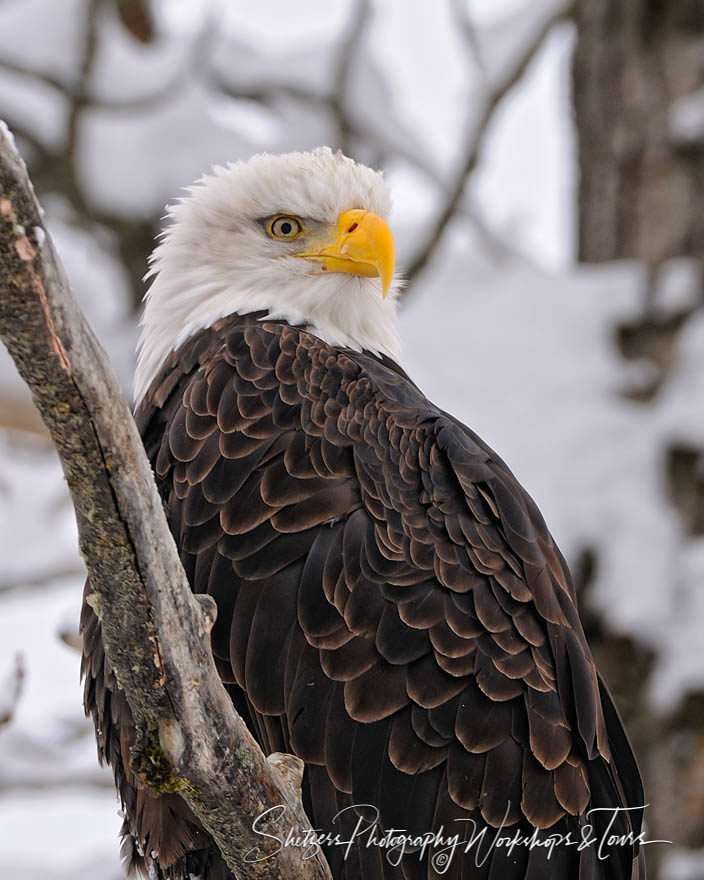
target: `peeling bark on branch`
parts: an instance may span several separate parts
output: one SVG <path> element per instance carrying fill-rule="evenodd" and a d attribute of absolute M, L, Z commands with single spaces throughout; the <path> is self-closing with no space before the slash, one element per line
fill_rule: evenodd
<path fill-rule="evenodd" d="M 241 877 L 310 880 L 331 878 L 323 858 L 302 861 L 298 851 L 290 848 L 265 861 L 245 864 L 244 855 L 257 847 L 262 855 L 277 846 L 252 832 L 252 821 L 271 806 L 286 805 L 291 826 L 310 827 L 300 802 L 300 790 L 288 764 L 282 774 L 280 761 L 266 759 L 235 711 L 217 674 L 209 648 L 210 610 L 194 600 L 171 537 L 138 432 L 112 369 L 74 300 L 51 239 L 44 230 L 40 207 L 8 130 L 0 127 L 0 334 L 31 392 L 59 453 L 75 507 L 81 548 L 91 582 L 90 602 L 100 617 L 109 660 L 127 697 L 140 734 L 133 760 L 145 781 L 158 790 L 179 791 L 213 837 L 230 867 Z"/>

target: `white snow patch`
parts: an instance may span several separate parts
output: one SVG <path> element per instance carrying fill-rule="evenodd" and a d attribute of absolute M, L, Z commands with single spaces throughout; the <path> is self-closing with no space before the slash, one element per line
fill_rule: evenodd
<path fill-rule="evenodd" d="M 9 141 L 10 145 L 14 148 L 16 147 L 14 136 L 7 124 L 1 117 L 0 119 L 0 135 L 4 138 Z"/>
<path fill-rule="evenodd" d="M 75 789 L 60 792 L 41 791 L 36 793 L 5 795 L 0 798 L 0 828 L 2 832 L 2 845 L 0 857 L 0 880 L 14 880 L 33 870 L 40 876 L 51 879 L 55 876 L 79 877 L 80 868 L 88 861 L 100 860 L 101 872 L 83 876 L 120 878 L 117 838 L 119 822 L 116 816 L 116 800 L 112 794 Z"/>
<path fill-rule="evenodd" d="M 704 142 L 704 88 L 699 90 L 676 101 L 670 109 L 670 117 L 669 122 L 671 139 L 676 143 L 684 145 L 692 145 Z"/>
<path fill-rule="evenodd" d="M 660 869 L 661 880 L 701 880 L 704 876 L 704 853 L 700 851 L 687 850 L 679 847 L 667 854 Z"/>

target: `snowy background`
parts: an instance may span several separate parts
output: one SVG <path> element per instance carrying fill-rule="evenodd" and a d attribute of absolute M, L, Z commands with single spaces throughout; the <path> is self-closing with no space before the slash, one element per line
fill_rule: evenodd
<path fill-rule="evenodd" d="M 646 273 L 638 264 L 575 265 L 577 164 L 571 115 L 570 64 L 575 34 L 559 0 L 379 0 L 375 2 L 161 0 L 144 19 L 140 0 L 0 0 L 0 114 L 14 130 L 47 211 L 47 220 L 77 295 L 129 392 L 144 259 L 166 202 L 213 163 L 327 143 L 384 169 L 395 202 L 393 221 L 402 265 L 412 276 L 401 318 L 406 368 L 429 397 L 467 422 L 496 449 L 532 493 L 588 596 L 589 632 L 601 646 L 620 645 L 612 675 L 637 680 L 636 695 L 624 692 L 622 705 L 644 764 L 661 759 L 672 718 L 704 689 L 704 540 L 687 524 L 665 465 L 673 449 L 686 453 L 704 446 L 704 310 L 693 312 L 676 341 L 669 370 L 646 407 L 638 392 L 653 380 L 653 363 L 623 358 L 616 331 L 640 315 Z M 117 809 L 109 773 L 97 767 L 92 730 L 82 715 L 76 634 L 83 577 L 72 513 L 60 467 L 4 350 L 0 367 L 0 880 L 119 878 Z M 691 312 L 701 299 L 701 277 L 695 266 L 683 260 L 669 264 L 658 281 L 657 306 L 664 316 Z M 704 867 L 683 838 L 661 855 L 660 880 L 702 880 Z M 465 187 L 451 220 L 439 225 L 443 207 L 460 180 Z M 700 771 L 691 794 L 700 810 L 704 781 Z M 657 816 L 657 789 L 648 795 Z"/>

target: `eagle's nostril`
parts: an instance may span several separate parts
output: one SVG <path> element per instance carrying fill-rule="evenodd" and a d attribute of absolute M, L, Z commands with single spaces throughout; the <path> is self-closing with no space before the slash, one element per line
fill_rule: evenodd
<path fill-rule="evenodd" d="M 359 223 L 355 222 L 348 228 L 347 232 L 348 234 L 354 232 L 357 228 Z"/>

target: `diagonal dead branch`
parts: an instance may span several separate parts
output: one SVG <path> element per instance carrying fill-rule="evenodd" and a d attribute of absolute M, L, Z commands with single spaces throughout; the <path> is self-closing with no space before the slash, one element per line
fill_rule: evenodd
<path fill-rule="evenodd" d="M 273 858 L 252 863 L 245 854 L 270 854 L 250 825 L 268 806 L 285 805 L 294 827 L 311 827 L 288 781 L 264 757 L 233 706 L 217 674 L 210 651 L 208 621 L 191 592 L 168 528 L 140 437 L 114 374 L 73 297 L 54 247 L 43 226 L 40 207 L 7 128 L 0 129 L 0 335 L 29 387 L 60 455 L 75 508 L 81 549 L 91 581 L 91 604 L 98 613 L 109 658 L 135 718 L 147 764 L 156 756 L 172 790 L 179 791 L 215 840 L 228 864 L 240 876 L 286 880 L 329 880 L 329 870 L 321 857 L 302 862 L 298 853 L 284 848 Z"/>

